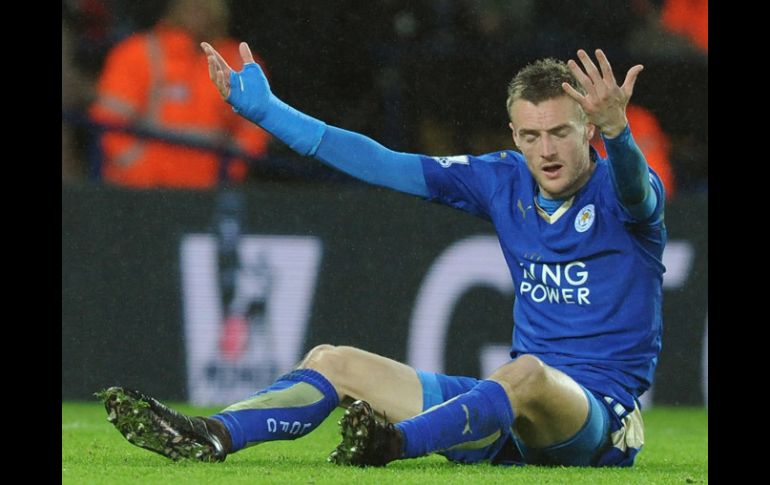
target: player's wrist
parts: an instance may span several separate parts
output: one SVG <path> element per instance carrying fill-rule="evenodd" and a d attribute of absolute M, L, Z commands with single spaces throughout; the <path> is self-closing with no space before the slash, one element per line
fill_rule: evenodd
<path fill-rule="evenodd" d="M 234 111 L 254 123 L 260 124 L 266 116 L 268 111 L 275 103 L 271 103 L 274 97 L 259 65 L 255 63 L 248 63 L 241 72 L 230 72 L 230 92 L 226 101 L 232 106 Z"/>
<path fill-rule="evenodd" d="M 605 125 L 601 127 L 601 132 L 604 137 L 608 139 L 613 139 L 619 136 L 625 129 L 628 125 L 628 123 L 625 119 L 622 123 L 616 123 L 609 125 Z"/>
<path fill-rule="evenodd" d="M 264 115 L 259 124 L 263 128 L 285 143 L 293 150 L 304 156 L 313 156 L 317 150 L 327 126 L 324 122 L 307 115 L 286 104 L 278 98 L 271 94 Z"/>
<path fill-rule="evenodd" d="M 601 129 L 601 135 L 605 142 L 613 145 L 614 146 L 620 146 L 624 144 L 627 140 L 630 134 L 630 125 L 627 123 L 618 130 L 610 130 L 611 135 L 608 135 L 606 131 Z"/>

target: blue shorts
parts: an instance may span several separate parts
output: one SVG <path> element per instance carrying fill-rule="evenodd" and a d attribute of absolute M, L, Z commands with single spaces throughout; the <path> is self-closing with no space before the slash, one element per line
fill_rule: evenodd
<path fill-rule="evenodd" d="M 597 466 L 601 456 L 610 446 L 610 419 L 608 410 L 594 394 L 581 386 L 586 394 L 589 404 L 589 412 L 585 424 L 574 436 L 563 442 L 543 448 L 528 448 L 515 433 L 508 429 L 493 443 L 485 447 L 477 449 L 458 449 L 445 451 L 440 453 L 452 461 L 464 463 L 472 463 L 488 461 L 494 464 L 511 465 L 526 465 Z M 417 371 L 423 390 L 423 410 L 442 403 L 473 388 L 480 380 L 474 378 Z"/>

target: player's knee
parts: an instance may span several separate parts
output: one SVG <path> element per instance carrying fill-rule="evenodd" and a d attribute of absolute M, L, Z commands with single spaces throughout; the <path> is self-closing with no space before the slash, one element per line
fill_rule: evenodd
<path fill-rule="evenodd" d="M 324 361 L 330 360 L 336 348 L 335 346 L 328 344 L 321 344 L 314 347 L 309 351 L 307 353 L 299 366 L 301 368 L 310 368 L 314 369 Z"/>
<path fill-rule="evenodd" d="M 327 344 L 322 344 L 315 347 L 309 351 L 300 366 L 302 368 L 309 368 L 318 371 L 330 380 L 334 382 L 336 376 L 344 375 L 346 363 L 344 347 L 340 347 Z"/>
<path fill-rule="evenodd" d="M 548 377 L 546 365 L 537 357 L 530 355 L 523 355 L 512 362 L 498 369 L 490 378 L 500 383 L 506 391 L 513 401 L 517 401 L 523 403 L 529 401 L 537 400 L 539 394 L 544 390 L 546 381 Z"/>

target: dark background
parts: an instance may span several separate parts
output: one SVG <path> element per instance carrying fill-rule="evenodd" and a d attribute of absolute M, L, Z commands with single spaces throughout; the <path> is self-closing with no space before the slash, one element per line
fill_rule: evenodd
<path fill-rule="evenodd" d="M 708 56 L 682 37 L 667 31 L 660 25 L 661 0 L 504 0 L 386 0 L 370 2 L 347 0 L 295 0 L 284 2 L 261 0 L 229 0 L 232 37 L 246 41 L 266 62 L 274 94 L 294 107 L 328 123 L 365 134 L 393 149 L 439 155 L 488 152 L 512 147 L 505 108 L 506 86 L 516 72 L 527 63 L 546 56 L 562 59 L 576 58 L 577 48 L 605 50 L 620 83 L 631 66 L 641 62 L 645 67 L 636 85 L 632 101 L 652 111 L 671 140 L 671 163 L 680 192 L 705 192 L 708 187 Z M 166 1 L 92 0 L 63 0 L 63 19 L 75 35 L 74 64 L 93 78 L 97 76 L 108 49 L 130 33 L 150 27 L 163 12 Z M 272 156 L 283 158 L 280 164 L 262 164 L 251 171 L 252 181 L 277 180 L 301 183 L 321 180 L 357 184 L 351 178 L 320 165 L 303 163 L 280 142 L 271 147 Z M 90 140 L 87 132 L 79 132 L 84 166 Z"/>

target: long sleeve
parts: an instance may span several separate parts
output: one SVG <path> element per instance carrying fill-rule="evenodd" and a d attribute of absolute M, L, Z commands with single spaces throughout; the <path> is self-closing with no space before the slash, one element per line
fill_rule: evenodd
<path fill-rule="evenodd" d="M 272 94 L 261 67 L 254 63 L 245 64 L 243 72 L 231 72 L 231 91 L 227 100 L 240 115 L 265 129 L 301 155 L 312 156 L 329 165 L 364 181 L 411 194 L 426 197 L 428 193 L 422 170 L 420 155 L 396 152 L 385 147 L 366 136 L 338 128 L 332 127 L 321 121 L 305 114 L 288 105 Z"/>
<path fill-rule="evenodd" d="M 643 154 L 635 142 L 628 126 L 617 136 L 611 139 L 602 136 L 606 147 L 609 160 L 609 165 L 613 183 L 621 203 L 631 216 L 639 220 L 644 220 L 652 214 L 657 204 L 657 196 L 650 184 L 648 166 Z"/>
<path fill-rule="evenodd" d="M 419 155 L 393 151 L 367 137 L 360 134 L 334 127 L 328 126 L 314 157 L 335 168 L 366 182 L 382 186 L 410 194 L 426 197 L 428 192 Z"/>

